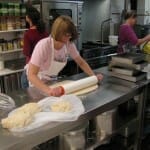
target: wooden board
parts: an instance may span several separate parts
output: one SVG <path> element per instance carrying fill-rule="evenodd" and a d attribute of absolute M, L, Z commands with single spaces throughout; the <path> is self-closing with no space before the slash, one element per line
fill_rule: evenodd
<path fill-rule="evenodd" d="M 97 83 L 96 85 L 94 85 L 90 87 L 77 91 L 73 93 L 71 93 L 69 94 L 74 94 L 78 96 L 81 95 L 83 95 L 91 92 L 97 89 L 98 87 Z M 64 80 L 66 81 L 59 82 L 54 84 L 49 87 L 53 87 L 52 88 L 59 86 L 62 86 L 69 83 L 73 83 L 75 81 L 69 80 Z"/>

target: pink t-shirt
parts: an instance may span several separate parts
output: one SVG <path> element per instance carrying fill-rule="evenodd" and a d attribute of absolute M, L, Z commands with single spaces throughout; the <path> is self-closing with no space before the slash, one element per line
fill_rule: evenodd
<path fill-rule="evenodd" d="M 36 45 L 34 49 L 33 53 L 31 57 L 30 62 L 31 63 L 39 67 L 40 67 L 40 71 L 47 70 L 51 64 L 52 58 L 52 38 L 51 36 L 46 38 L 45 38 L 39 41 Z M 60 50 L 55 50 L 54 48 L 54 59 L 58 61 L 65 61 L 67 56 L 69 56 L 73 59 L 74 59 L 79 56 L 79 52 L 78 52 L 76 47 L 74 43 L 67 43 L 67 44 L 63 46 Z"/>

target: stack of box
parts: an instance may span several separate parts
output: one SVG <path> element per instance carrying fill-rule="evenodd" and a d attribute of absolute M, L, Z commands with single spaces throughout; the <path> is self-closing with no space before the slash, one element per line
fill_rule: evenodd
<path fill-rule="evenodd" d="M 140 80 L 142 80 L 146 78 L 146 73 L 142 72 L 143 68 L 148 64 L 144 61 L 145 56 L 144 54 L 138 53 L 124 53 L 126 54 L 122 54 L 115 56 L 112 57 L 112 61 L 109 63 L 109 67 L 111 76 L 112 76 L 126 80 L 134 82 L 136 82 Z"/>

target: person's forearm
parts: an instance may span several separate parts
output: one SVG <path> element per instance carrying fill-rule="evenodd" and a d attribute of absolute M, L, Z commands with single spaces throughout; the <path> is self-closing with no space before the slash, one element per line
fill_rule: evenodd
<path fill-rule="evenodd" d="M 138 39 L 138 41 L 136 45 L 138 46 L 139 45 L 147 41 L 147 40 L 143 38 L 144 39 Z"/>
<path fill-rule="evenodd" d="M 50 89 L 47 85 L 42 82 L 36 75 L 30 75 L 28 78 L 31 83 L 37 88 L 45 93 L 47 93 L 48 94 Z"/>
<path fill-rule="evenodd" d="M 95 75 L 94 73 L 88 64 L 83 60 L 82 61 L 79 65 L 82 70 L 88 75 L 90 76 Z"/>
<path fill-rule="evenodd" d="M 144 38 L 140 39 L 138 39 L 137 45 L 139 45 L 147 41 L 149 41 L 149 36 L 145 36 Z"/>

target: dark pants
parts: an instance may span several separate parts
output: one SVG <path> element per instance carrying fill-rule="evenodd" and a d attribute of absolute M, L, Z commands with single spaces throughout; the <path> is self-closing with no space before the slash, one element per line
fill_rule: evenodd
<path fill-rule="evenodd" d="M 27 78 L 26 71 L 23 71 L 22 75 L 21 76 L 21 85 L 22 89 L 25 89 L 29 87 L 29 83 Z"/>

